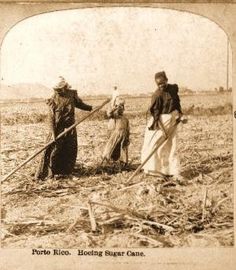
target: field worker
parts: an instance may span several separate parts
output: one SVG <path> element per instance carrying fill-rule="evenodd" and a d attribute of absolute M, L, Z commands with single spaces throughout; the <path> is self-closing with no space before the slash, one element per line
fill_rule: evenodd
<path fill-rule="evenodd" d="M 63 77 L 59 77 L 59 81 L 54 87 L 54 93 L 52 97 L 46 102 L 49 108 L 49 124 L 50 132 L 48 136 L 47 141 L 54 139 L 61 133 L 75 123 L 75 108 L 78 108 L 82 110 L 90 111 L 92 110 L 92 106 L 85 104 L 78 96 L 76 90 L 72 90 L 70 86 Z M 69 132 L 50 146 L 44 151 L 38 168 L 35 175 L 36 179 L 42 179 L 48 178 L 68 176 L 72 173 L 76 161 L 77 153 L 77 137 L 76 128 L 75 128 Z"/>
<path fill-rule="evenodd" d="M 110 107 L 107 112 L 107 115 L 109 119 L 113 119 L 114 121 L 114 125 L 112 129 L 110 131 L 110 136 L 105 147 L 102 157 L 104 161 L 119 161 L 121 165 L 127 165 L 128 161 L 128 157 L 129 135 L 130 134 L 129 127 L 129 123 L 128 119 L 124 116 L 124 106 L 125 102 L 121 97 L 117 97 L 113 108 Z"/>
<path fill-rule="evenodd" d="M 151 103 L 149 110 L 151 114 L 151 118 L 149 120 L 145 131 L 144 142 L 142 149 L 141 156 L 141 163 L 145 160 L 154 149 L 157 142 L 163 136 L 168 136 L 168 129 L 173 126 L 181 118 L 182 114 L 179 96 L 178 93 L 178 86 L 175 84 L 168 84 L 168 79 L 164 71 L 155 74 L 155 81 L 157 85 L 157 89 L 152 96 Z M 145 173 L 149 175 L 160 176 L 160 173 L 165 175 L 168 177 L 173 176 L 176 178 L 180 178 L 179 173 L 178 159 L 176 153 L 176 138 L 177 126 L 171 136 L 167 137 L 167 140 L 158 148 L 143 167 Z"/>

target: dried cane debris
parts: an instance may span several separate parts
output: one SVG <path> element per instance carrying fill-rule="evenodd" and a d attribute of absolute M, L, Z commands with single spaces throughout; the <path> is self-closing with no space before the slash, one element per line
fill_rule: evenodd
<path fill-rule="evenodd" d="M 180 130 L 180 159 L 184 183 L 170 179 L 166 181 L 159 177 L 146 176 L 140 172 L 130 183 L 126 183 L 128 179 L 139 165 L 139 156 L 142 143 L 141 134 L 145 126 L 145 121 L 137 117 L 131 127 L 134 132 L 131 138 L 130 151 L 130 159 L 133 163 L 121 169 L 118 164 L 105 164 L 100 167 L 100 149 L 104 144 L 106 123 L 89 122 L 86 127 L 82 125 L 77 132 L 81 135 L 86 130 L 87 134 L 79 149 L 77 167 L 72 177 L 63 179 L 54 179 L 41 182 L 33 182 L 33 170 L 37 165 L 37 159 L 27 166 L 22 174 L 17 174 L 6 184 L 2 183 L 2 247 L 62 247 L 66 248 L 89 247 L 136 247 L 211 246 L 233 246 L 233 202 L 232 145 L 231 134 L 228 127 L 231 123 L 226 121 L 229 116 L 221 116 L 192 118 L 188 125 L 188 130 Z M 25 156 L 25 152 L 29 152 L 28 157 L 34 150 L 34 134 L 30 133 L 32 126 L 25 125 L 23 131 L 21 127 L 5 127 L 5 135 L 11 128 L 11 141 L 3 134 L 8 141 L 9 149 L 20 148 L 19 152 L 9 151 L 5 149 L 3 154 L 4 170 L 11 170 L 15 165 L 17 159 L 18 164 Z M 89 149 L 83 145 L 94 145 L 93 137 L 89 136 L 94 132 L 102 135 L 97 138 L 93 156 L 88 155 Z M 37 144 L 40 148 L 45 130 L 40 130 L 37 124 L 37 130 L 42 133 L 37 136 Z M 28 148 L 21 143 L 23 134 L 25 139 L 29 141 Z M 216 143 L 221 140 L 226 145 L 219 147 Z M 89 207 L 93 208 L 89 214 Z"/>

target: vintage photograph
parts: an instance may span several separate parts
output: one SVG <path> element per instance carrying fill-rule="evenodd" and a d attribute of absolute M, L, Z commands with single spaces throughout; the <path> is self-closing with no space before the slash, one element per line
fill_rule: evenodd
<path fill-rule="evenodd" d="M 234 246 L 233 161 L 233 106 L 232 83 L 232 48 L 226 32 L 212 20 L 193 13 L 164 8 L 140 7 L 118 7 L 77 8 L 44 13 L 29 17 L 15 24 L 6 34 L 0 48 L 1 60 L 0 64 L 1 76 L 0 98 L 1 106 L 1 160 L 2 166 L 1 189 L 1 249 L 23 249 L 62 248 L 66 249 L 125 248 L 213 248 Z"/>

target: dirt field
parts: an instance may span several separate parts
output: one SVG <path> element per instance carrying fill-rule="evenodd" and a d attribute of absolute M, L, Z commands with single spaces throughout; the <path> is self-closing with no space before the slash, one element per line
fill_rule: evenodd
<path fill-rule="evenodd" d="M 33 181 L 33 174 L 40 158 L 35 159 L 2 184 L 2 237 L 1 244 L 3 248 L 34 248 L 123 247 L 208 247 L 233 246 L 233 137 L 230 94 L 204 96 L 182 96 L 182 108 L 188 115 L 188 123 L 179 125 L 178 149 L 184 182 L 168 182 L 156 177 L 147 177 L 140 173 L 130 183 L 126 182 L 140 163 L 140 154 L 146 121 L 145 114 L 150 98 L 127 99 L 126 114 L 130 121 L 131 131 L 131 143 L 129 149 L 129 166 L 123 171 L 117 164 L 100 167 L 101 154 L 107 139 L 107 120 L 103 119 L 103 112 L 77 126 L 79 145 L 77 163 L 72 179 L 52 180 L 39 183 Z M 2 175 L 6 174 L 44 145 L 48 128 L 45 120 L 48 108 L 43 104 L 22 104 L 2 106 Z M 91 100 L 90 103 L 96 105 L 103 102 Z M 133 184 L 137 184 L 127 189 L 123 188 Z M 96 223 L 92 226 L 91 222 L 94 218 Z M 78 118 L 85 113 L 78 113 Z"/>

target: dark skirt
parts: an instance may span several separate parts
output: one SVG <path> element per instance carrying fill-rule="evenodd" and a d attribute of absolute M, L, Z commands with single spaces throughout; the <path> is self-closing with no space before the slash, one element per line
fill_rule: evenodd
<path fill-rule="evenodd" d="M 72 131 L 65 135 L 56 142 L 51 145 L 43 152 L 40 163 L 37 169 L 35 176 L 36 179 L 44 179 L 48 177 L 52 177 L 55 175 L 67 175 L 71 174 L 74 168 L 76 160 L 77 154 L 77 136 L 76 129 L 72 130 Z M 47 139 L 48 143 L 52 138 L 52 134 L 50 133 Z"/>

